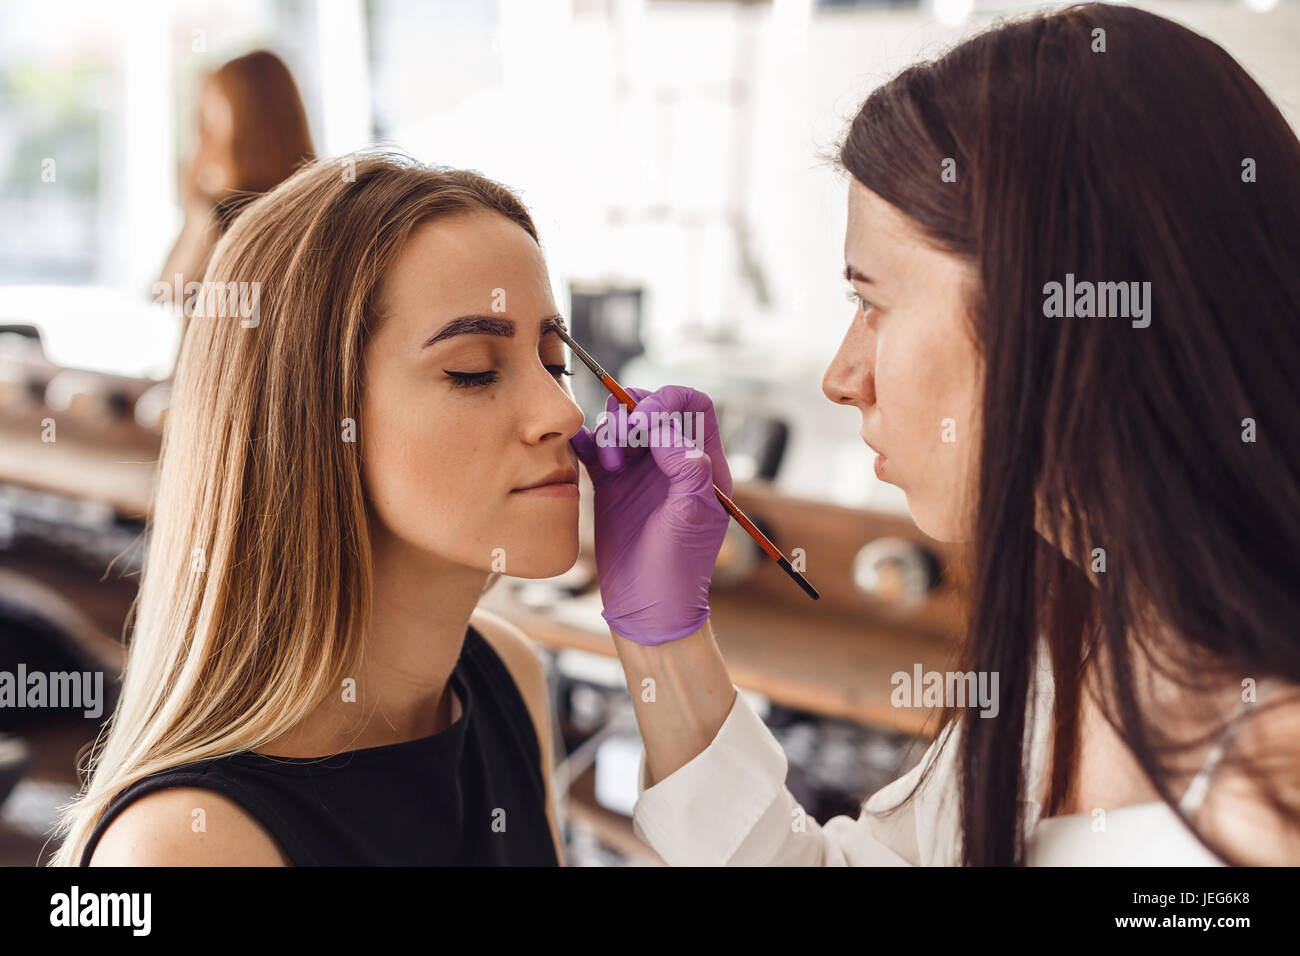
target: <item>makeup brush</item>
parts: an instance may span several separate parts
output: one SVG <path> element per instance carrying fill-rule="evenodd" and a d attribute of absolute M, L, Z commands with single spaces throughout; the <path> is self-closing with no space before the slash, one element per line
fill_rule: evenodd
<path fill-rule="evenodd" d="M 714 484 L 714 492 L 725 509 L 759 545 L 813 600 L 819 599 L 819 593 L 791 564 L 774 545 L 735 504 Z M 638 404 L 571 336 L 556 324 L 550 326 L 613 395 L 631 412 Z"/>

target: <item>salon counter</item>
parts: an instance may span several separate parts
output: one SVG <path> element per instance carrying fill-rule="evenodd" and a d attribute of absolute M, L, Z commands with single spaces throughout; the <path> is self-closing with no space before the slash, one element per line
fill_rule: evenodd
<path fill-rule="evenodd" d="M 143 519 L 149 511 L 153 495 L 159 445 L 157 438 L 131 426 L 112 425 L 91 437 L 86 428 L 60 417 L 53 441 L 42 441 L 43 427 L 39 418 L 4 415 L 0 417 L 0 482 L 106 505 L 125 518 Z"/>
<path fill-rule="evenodd" d="M 901 670 L 911 676 L 914 663 L 926 670 L 947 670 L 953 643 L 929 634 L 903 632 L 850 615 L 801 613 L 781 604 L 751 597 L 721 596 L 710 600 L 712 628 L 733 680 L 738 686 L 760 693 L 781 705 L 823 715 L 930 737 L 936 728 L 926 725 L 931 709 L 893 707 L 890 701 L 891 675 Z M 516 624 L 532 639 L 552 650 L 574 649 L 616 657 L 609 632 L 595 633 L 558 622 L 546 614 L 523 606 L 499 583 L 479 604 Z"/>

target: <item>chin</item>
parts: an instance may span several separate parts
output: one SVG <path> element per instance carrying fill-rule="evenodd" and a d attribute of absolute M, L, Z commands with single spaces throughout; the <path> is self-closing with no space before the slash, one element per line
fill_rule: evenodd
<path fill-rule="evenodd" d="M 576 564 L 580 550 L 576 530 L 571 540 L 566 540 L 562 545 L 554 541 L 549 541 L 534 548 L 507 550 L 506 567 L 504 573 L 512 577 L 531 579 L 542 579 L 557 576 L 568 571 Z"/>

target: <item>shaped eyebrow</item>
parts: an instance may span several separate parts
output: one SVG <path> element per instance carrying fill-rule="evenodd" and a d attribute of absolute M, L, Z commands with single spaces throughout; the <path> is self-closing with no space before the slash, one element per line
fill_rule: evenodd
<path fill-rule="evenodd" d="M 423 344 L 422 348 L 431 346 L 436 343 L 455 336 L 465 334 L 479 334 L 513 338 L 516 330 L 516 323 L 512 320 L 497 316 L 479 315 L 467 315 L 450 320 L 445 326 L 433 335 Z M 540 333 L 543 336 L 558 329 L 567 332 L 567 327 L 562 316 L 557 314 L 542 319 Z"/>

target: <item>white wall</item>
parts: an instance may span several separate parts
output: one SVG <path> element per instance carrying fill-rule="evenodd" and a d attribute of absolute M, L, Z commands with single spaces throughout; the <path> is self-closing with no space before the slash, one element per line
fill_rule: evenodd
<path fill-rule="evenodd" d="M 925 10 L 811 12 L 807 0 L 784 0 L 753 10 L 730 4 L 647 4 L 642 0 L 615 1 L 613 16 L 585 14 L 565 0 L 500 0 L 494 24 L 480 5 L 444 1 L 425 22 L 400 17 L 400 42 L 379 43 L 399 59 L 379 64 L 381 91 L 400 92 L 403 102 L 392 111 L 392 140 L 422 158 L 475 168 L 520 189 L 539 221 L 557 277 L 644 283 L 649 289 L 649 331 L 656 345 L 673 348 L 692 333 L 741 329 L 745 341 L 774 344 L 824 361 L 837 343 L 849 313 L 839 276 L 842 266 L 845 185 L 816 155 L 833 144 L 869 90 L 914 60 L 935 56 L 956 41 L 991 24 L 996 14 L 1032 10 L 1027 4 L 979 11 L 961 28 L 944 27 Z M 1236 56 L 1300 129 L 1300 2 L 1283 2 L 1267 13 L 1216 0 L 1139 4 L 1210 36 Z M 759 307 L 741 281 L 729 217 L 737 210 L 749 221 L 755 253 L 773 296 L 769 308 Z M 739 116 L 731 100 L 733 78 L 750 70 L 751 113 Z M 801 338 L 790 342 L 792 324 Z"/>

